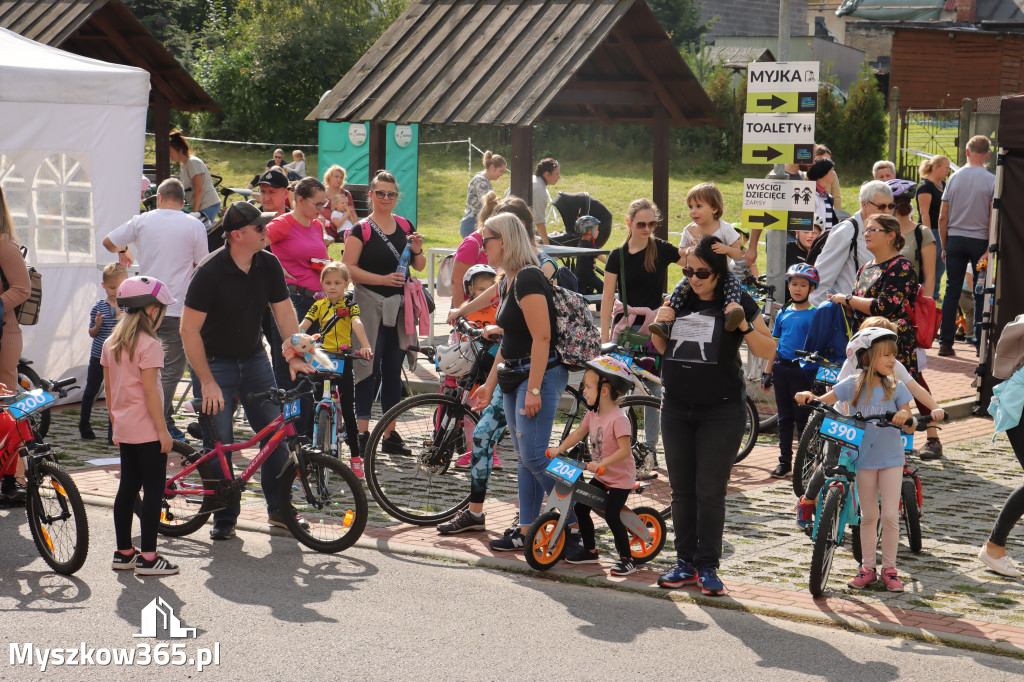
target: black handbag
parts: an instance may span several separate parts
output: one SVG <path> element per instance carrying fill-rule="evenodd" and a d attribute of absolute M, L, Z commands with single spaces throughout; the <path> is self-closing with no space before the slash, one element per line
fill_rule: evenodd
<path fill-rule="evenodd" d="M 502 363 L 498 366 L 497 373 L 498 384 L 504 394 L 511 394 L 515 392 L 520 384 L 529 377 L 529 368 L 517 370 L 511 369 L 506 363 Z"/>

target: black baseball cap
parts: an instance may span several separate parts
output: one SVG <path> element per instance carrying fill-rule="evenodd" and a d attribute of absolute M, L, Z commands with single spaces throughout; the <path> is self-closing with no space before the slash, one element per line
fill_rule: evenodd
<path fill-rule="evenodd" d="M 815 181 L 821 179 L 830 172 L 834 168 L 834 164 L 832 161 L 825 158 L 821 158 L 813 163 L 807 172 L 807 179 Z"/>
<path fill-rule="evenodd" d="M 280 189 L 288 187 L 289 183 L 287 176 L 282 171 L 275 167 L 267 170 L 258 177 L 257 185 L 268 185 L 273 188 Z"/>
<path fill-rule="evenodd" d="M 223 228 L 225 235 L 230 232 L 241 229 L 248 225 L 265 225 L 275 218 L 276 214 L 272 212 L 263 212 L 255 206 L 247 202 L 237 202 L 230 205 L 224 214 L 222 219 L 217 227 Z"/>

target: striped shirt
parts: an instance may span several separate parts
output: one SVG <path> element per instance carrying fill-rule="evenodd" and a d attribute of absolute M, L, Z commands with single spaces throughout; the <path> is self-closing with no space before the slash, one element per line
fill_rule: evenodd
<path fill-rule="evenodd" d="M 109 337 L 117 323 L 116 309 L 104 299 L 99 301 L 93 306 L 89 316 L 88 325 L 90 329 L 94 326 L 96 315 L 100 314 L 104 315 L 100 331 L 93 339 L 90 357 L 100 359 L 104 341 Z"/>

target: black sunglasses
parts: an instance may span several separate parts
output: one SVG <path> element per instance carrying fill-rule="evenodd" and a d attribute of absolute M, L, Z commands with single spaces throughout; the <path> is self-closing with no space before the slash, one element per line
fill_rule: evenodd
<path fill-rule="evenodd" d="M 894 203 L 882 204 L 878 204 L 869 200 L 868 203 L 874 206 L 880 210 L 894 210 L 897 205 Z"/>
<path fill-rule="evenodd" d="M 390 200 L 396 199 L 399 195 L 399 193 L 395 191 L 374 190 L 374 193 L 378 199 L 385 200 L 385 199 Z"/>
<path fill-rule="evenodd" d="M 481 242 L 481 243 L 485 248 L 489 241 L 497 239 L 501 239 L 501 236 L 488 236 L 486 237 L 482 237 Z"/>
<path fill-rule="evenodd" d="M 711 277 L 714 273 L 712 270 L 708 269 L 695 270 L 685 266 L 682 271 L 687 278 L 691 278 L 695 277 L 701 280 L 705 280 Z"/>
<path fill-rule="evenodd" d="M 632 223 L 633 227 L 640 229 L 645 229 L 649 227 L 653 229 L 658 225 L 657 221 L 643 222 L 645 221 L 638 221 Z"/>

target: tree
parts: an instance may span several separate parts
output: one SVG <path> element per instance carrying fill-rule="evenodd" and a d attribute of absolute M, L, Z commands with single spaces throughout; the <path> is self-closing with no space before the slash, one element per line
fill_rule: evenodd
<path fill-rule="evenodd" d="M 815 120 L 815 141 L 828 147 L 836 154 L 836 161 L 839 162 L 840 144 L 840 138 L 842 134 L 843 118 L 843 102 L 838 90 L 838 80 L 827 68 L 819 80 L 818 98 L 818 105 Z"/>
<path fill-rule="evenodd" d="M 698 8 L 693 0 L 648 0 L 648 4 L 661 25 L 666 31 L 677 48 L 698 44 L 702 37 L 710 28 L 713 22 L 703 22 Z"/>
<path fill-rule="evenodd" d="M 841 155 L 844 161 L 873 161 L 884 157 L 884 152 L 887 141 L 887 115 L 884 98 L 869 62 L 864 61 L 859 71 L 858 78 L 851 88 L 848 100 L 843 112 L 843 134 L 839 146 Z"/>

